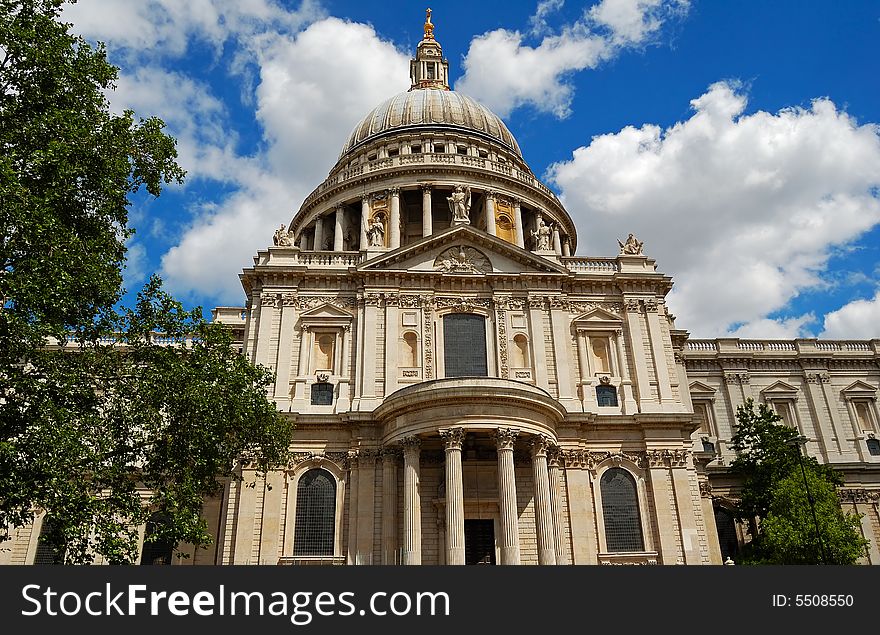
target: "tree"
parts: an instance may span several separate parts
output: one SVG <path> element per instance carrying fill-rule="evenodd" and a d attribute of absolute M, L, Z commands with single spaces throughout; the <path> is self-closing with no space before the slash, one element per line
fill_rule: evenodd
<path fill-rule="evenodd" d="M 131 308 L 118 308 L 125 254 L 130 196 L 142 188 L 155 197 L 166 183 L 183 181 L 184 171 L 177 165 L 175 141 L 164 133 L 161 119 L 136 119 L 131 110 L 114 116 L 103 94 L 114 85 L 118 70 L 107 61 L 105 50 L 71 34 L 59 17 L 64 0 L 0 0 L 0 300 L 0 541 L 13 529 L 33 520 L 35 511 L 45 511 L 51 530 L 46 538 L 70 563 L 90 562 L 97 553 L 117 564 L 137 559 L 137 527 L 156 511 L 163 521 L 152 536 L 158 542 L 205 544 L 211 539 L 201 512 L 204 497 L 216 495 L 226 479 L 239 477 L 242 464 L 264 470 L 285 462 L 291 428 L 265 396 L 272 373 L 251 364 L 231 348 L 230 336 L 221 326 L 206 323 L 199 308 L 187 312 L 151 278 Z"/>
<path fill-rule="evenodd" d="M 837 488 L 843 481 L 831 466 L 820 464 L 814 457 L 800 457 L 799 432 L 781 423 L 781 419 L 767 404 L 759 404 L 756 413 L 754 401 L 750 399 L 736 411 L 737 429 L 731 444 L 739 454 L 731 464 L 731 472 L 741 478 L 740 499 L 735 510 L 737 517 L 750 523 L 751 540 L 741 558 L 744 563 L 760 564 L 852 564 L 863 555 L 867 541 L 861 537 L 859 516 L 843 513 L 837 495 Z"/>

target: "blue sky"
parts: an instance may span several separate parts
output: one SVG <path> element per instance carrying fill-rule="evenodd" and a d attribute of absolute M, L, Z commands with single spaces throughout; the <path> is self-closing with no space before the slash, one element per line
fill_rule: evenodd
<path fill-rule="evenodd" d="M 578 255 L 615 255 L 617 238 L 633 231 L 676 285 L 668 300 L 679 326 L 695 336 L 880 338 L 880 90 L 877 79 L 880 56 L 880 2 L 796 1 L 604 0 L 592 2 L 548 0 L 508 3 L 431 2 L 435 34 L 449 60 L 452 84 L 501 115 L 517 138 L 533 171 L 560 195 L 578 226 Z M 421 37 L 426 3 L 260 0 L 82 0 L 64 13 L 79 34 L 105 42 L 122 75 L 110 99 L 112 107 L 162 117 L 179 143 L 181 162 L 190 175 L 183 187 L 169 187 L 159 200 L 134 200 L 127 287 L 135 290 L 151 272 L 160 272 L 175 295 L 206 308 L 244 303 L 237 273 L 271 242 L 273 228 L 290 220 L 305 196 L 325 178 L 352 126 L 379 101 L 408 87 L 407 61 Z"/>

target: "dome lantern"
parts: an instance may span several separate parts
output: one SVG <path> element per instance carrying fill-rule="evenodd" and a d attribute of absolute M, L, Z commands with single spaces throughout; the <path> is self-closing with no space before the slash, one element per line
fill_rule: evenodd
<path fill-rule="evenodd" d="M 448 82 L 448 60 L 443 58 L 441 45 L 435 39 L 433 34 L 434 26 L 431 22 L 431 15 L 432 11 L 429 7 L 426 11 L 426 20 L 424 26 L 424 36 L 418 45 L 416 56 L 410 63 L 410 75 L 412 82 L 410 90 L 427 89 L 450 90 Z"/>

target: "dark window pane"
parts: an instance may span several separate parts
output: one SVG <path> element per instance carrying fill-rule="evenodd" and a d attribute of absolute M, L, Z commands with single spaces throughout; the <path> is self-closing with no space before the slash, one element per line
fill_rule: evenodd
<path fill-rule="evenodd" d="M 492 565 L 496 564 L 495 553 L 494 521 L 490 519 L 464 519 L 465 531 L 465 565 L 476 565 L 485 564 Z"/>
<path fill-rule="evenodd" d="M 51 534 L 53 526 L 51 519 L 45 518 L 43 522 L 38 542 L 34 563 L 36 565 L 54 565 L 63 564 L 64 558 L 64 552 L 48 542 L 47 537 Z"/>
<path fill-rule="evenodd" d="M 158 514 L 154 514 L 147 523 L 141 558 L 141 565 L 170 565 L 172 561 L 173 550 L 175 545 L 166 539 L 157 541 L 151 540 L 158 527 L 164 520 Z"/>
<path fill-rule="evenodd" d="M 333 402 L 334 388 L 333 384 L 327 383 L 314 383 L 311 387 L 311 405 L 332 405 Z"/>
<path fill-rule="evenodd" d="M 609 552 L 644 551 L 639 512 L 636 485 L 627 471 L 620 468 L 613 468 L 606 471 L 603 475 L 600 482 L 607 548 Z"/>
<path fill-rule="evenodd" d="M 294 542 L 294 556 L 334 556 L 334 549 L 336 496 L 336 481 L 328 471 L 320 469 L 314 469 L 305 473 L 299 480 L 297 488 L 296 511 Z"/>
<path fill-rule="evenodd" d="M 880 455 L 880 440 L 874 439 L 867 439 L 867 445 L 870 455 L 876 456 Z"/>
<path fill-rule="evenodd" d="M 599 385 L 596 388 L 597 401 L 599 406 L 618 406 L 617 394 L 614 386 Z"/>
<path fill-rule="evenodd" d="M 474 376 L 488 376 L 486 342 L 486 336 L 485 317 L 473 314 L 450 314 L 443 317 L 444 339 L 444 353 L 445 377 Z"/>
<path fill-rule="evenodd" d="M 702 444 L 703 448 L 703 452 L 708 453 L 715 454 L 715 447 L 714 443 L 707 441 L 703 441 Z"/>
<path fill-rule="evenodd" d="M 723 561 L 738 554 L 738 541 L 735 522 L 733 515 L 727 510 L 716 506 L 714 513 L 719 542 Z"/>

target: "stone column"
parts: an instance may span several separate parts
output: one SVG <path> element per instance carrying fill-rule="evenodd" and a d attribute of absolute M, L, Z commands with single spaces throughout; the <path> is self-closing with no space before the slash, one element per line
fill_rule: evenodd
<path fill-rule="evenodd" d="M 571 247 L 570 242 L 568 236 L 562 242 L 562 255 L 566 257 L 571 256 Z"/>
<path fill-rule="evenodd" d="M 496 236 L 495 207 L 495 201 L 496 193 L 491 191 L 486 193 L 485 210 L 486 231 L 491 235 Z"/>
<path fill-rule="evenodd" d="M 462 443 L 466 432 L 463 428 L 458 427 L 439 431 L 444 442 L 445 452 L 446 520 L 446 565 L 465 565 L 465 557 L 464 510 L 463 498 L 462 463 Z"/>
<path fill-rule="evenodd" d="M 525 248 L 523 223 L 522 219 L 521 202 L 518 200 L 514 200 L 514 217 L 516 236 L 516 245 L 522 248 Z"/>
<path fill-rule="evenodd" d="M 337 252 L 343 250 L 343 233 L 344 211 L 344 207 L 340 205 L 336 208 L 335 213 L 334 238 L 334 243 L 333 250 Z"/>
<path fill-rule="evenodd" d="M 518 531 L 518 515 L 516 494 L 513 449 L 518 430 L 511 428 L 497 428 L 496 435 L 498 461 L 499 491 L 501 522 L 501 534 L 499 538 L 502 565 L 511 565 L 520 564 L 519 540 Z"/>
<path fill-rule="evenodd" d="M 292 349 L 295 326 L 297 306 L 297 297 L 292 294 L 284 294 L 282 301 L 282 310 L 279 334 L 279 343 L 276 364 L 276 380 L 274 388 L 274 399 L 280 405 L 286 405 L 290 399 L 290 374 L 292 363 Z"/>
<path fill-rule="evenodd" d="M 420 472 L 419 460 L 420 454 L 420 439 L 416 436 L 409 436 L 402 440 L 404 459 L 404 518 L 403 565 L 421 565 L 421 507 L 419 486 Z"/>
<path fill-rule="evenodd" d="M 307 399 L 306 391 L 307 379 L 309 372 L 309 356 L 311 341 L 308 324 L 300 327 L 300 333 L 299 354 L 297 370 L 297 379 L 295 385 L 294 399 Z"/>
<path fill-rule="evenodd" d="M 368 248 L 367 233 L 367 228 L 369 220 L 370 208 L 370 198 L 367 196 L 363 196 L 361 202 L 361 213 L 359 250 L 364 250 Z"/>
<path fill-rule="evenodd" d="M 341 335 L 342 341 L 340 363 L 338 373 L 340 375 L 339 382 L 339 394 L 337 408 L 338 412 L 345 412 L 349 410 L 351 399 L 351 389 L 352 379 L 350 373 L 351 343 L 352 337 L 350 324 L 345 324 Z"/>
<path fill-rule="evenodd" d="M 554 519 L 552 514 L 550 484 L 547 461 L 548 440 L 543 437 L 535 437 L 531 444 L 533 476 L 535 488 L 535 510 L 539 565 L 556 565 L 556 556 Z"/>
<path fill-rule="evenodd" d="M 668 360 L 666 355 L 665 342 L 660 321 L 667 318 L 660 315 L 661 305 L 654 299 L 645 299 L 646 319 L 650 343 L 661 406 L 674 403 L 672 392 Z"/>
<path fill-rule="evenodd" d="M 358 515 L 359 472 L 358 465 L 359 454 L 357 450 L 351 450 L 348 452 L 349 472 L 349 514 L 347 564 L 352 565 L 358 564 L 357 560 L 358 544 L 358 531 L 357 527 Z"/>
<path fill-rule="evenodd" d="M 397 452 L 387 447 L 382 454 L 383 461 L 382 465 L 383 483 L 382 546 L 383 559 L 382 563 L 386 565 L 399 564 L 397 557 Z"/>
<path fill-rule="evenodd" d="M 557 445 L 548 457 L 548 464 L 550 484 L 550 490 L 551 510 L 553 518 L 554 528 L 554 541 L 556 560 L 556 564 L 562 565 L 569 564 L 566 554 L 562 517 L 562 506 L 560 498 L 562 491 L 562 478 L 559 452 L 559 448 Z"/>
<path fill-rule="evenodd" d="M 400 188 L 390 188 L 391 202 L 390 210 L 389 231 L 390 237 L 389 248 L 394 249 L 400 247 L 401 238 L 400 231 Z"/>
<path fill-rule="evenodd" d="M 422 205 L 423 237 L 431 236 L 432 232 L 432 186 L 428 184 L 422 184 L 422 190 L 423 198 Z"/>
<path fill-rule="evenodd" d="M 655 412 L 659 410 L 659 406 L 652 396 L 648 371 L 648 363 L 644 349 L 640 344 L 648 337 L 641 327 L 640 320 L 641 305 L 636 298 L 625 299 L 625 306 L 628 331 L 634 360 L 636 385 L 638 393 L 638 404 L 640 412 Z"/>
<path fill-rule="evenodd" d="M 623 409 L 623 414 L 633 414 L 639 411 L 633 393 L 632 382 L 630 378 L 627 359 L 623 347 L 623 330 L 618 328 L 615 332 L 615 340 L 616 344 L 618 373 L 621 378 Z"/>
<path fill-rule="evenodd" d="M 562 254 L 560 235 L 558 225 L 554 224 L 552 232 L 552 239 L 553 251 L 558 255 Z"/>
<path fill-rule="evenodd" d="M 317 215 L 315 222 L 315 228 L 313 246 L 313 250 L 317 251 L 322 250 L 323 246 L 323 218 L 321 215 Z"/>

